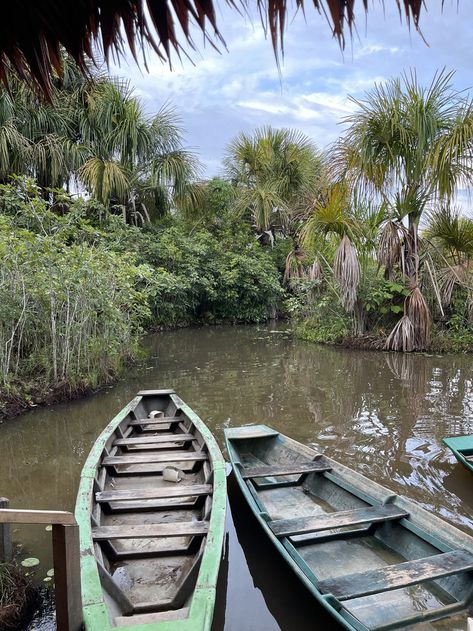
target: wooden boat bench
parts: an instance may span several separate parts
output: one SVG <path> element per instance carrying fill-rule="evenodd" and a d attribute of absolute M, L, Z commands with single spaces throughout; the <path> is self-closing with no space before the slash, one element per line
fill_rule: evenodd
<path fill-rule="evenodd" d="M 152 524 L 140 525 L 101 526 L 92 528 L 92 536 L 95 541 L 121 539 L 133 539 L 144 538 L 167 537 L 200 536 L 208 535 L 209 523 L 205 521 L 193 521 L 191 522 L 176 522 Z"/>
<path fill-rule="evenodd" d="M 179 444 L 196 440 L 194 435 L 186 433 L 173 433 L 169 434 L 162 434 L 154 436 L 145 435 L 137 437 L 125 438 L 119 438 L 114 441 L 113 446 L 124 446 L 147 445 L 151 444 L 154 445 L 159 445 L 160 443 L 171 444 L 169 443 Z"/>
<path fill-rule="evenodd" d="M 318 582 L 318 587 L 324 594 L 331 594 L 339 600 L 342 601 L 411 586 L 420 583 L 445 577 L 459 573 L 473 571 L 473 554 L 463 550 L 454 550 L 456 551 L 437 554 L 432 556 L 389 566 L 365 572 L 351 574 Z"/>
<path fill-rule="evenodd" d="M 158 487 L 159 488 L 128 489 L 98 492 L 96 494 L 96 501 L 101 503 L 110 502 L 135 500 L 163 499 L 211 495 L 213 488 L 211 484 L 204 484 L 202 485 Z"/>
<path fill-rule="evenodd" d="M 175 451 L 165 454 L 135 454 L 128 452 L 124 454 L 104 457 L 101 465 L 108 466 L 142 464 L 161 463 L 171 463 L 191 461 L 205 461 L 209 459 L 207 453 L 200 451 Z"/>
<path fill-rule="evenodd" d="M 408 516 L 407 512 L 399 508 L 393 504 L 384 504 L 386 505 L 364 507 L 359 509 L 348 510 L 325 514 L 314 515 L 290 519 L 285 519 L 270 521 L 269 525 L 275 535 L 279 537 L 285 537 L 302 534 L 327 530 L 349 526 L 355 526 L 370 523 L 375 523 L 401 519 Z"/>
<path fill-rule="evenodd" d="M 134 419 L 129 422 L 129 426 L 137 426 L 160 425 L 166 425 L 178 423 L 183 422 L 185 419 L 181 416 L 166 417 L 160 416 L 162 417 L 150 418 Z"/>
<path fill-rule="evenodd" d="M 284 476 L 291 475 L 304 474 L 316 472 L 318 473 L 331 470 L 331 467 L 319 462 L 315 461 L 306 463 L 305 462 L 276 466 L 263 466 L 247 468 L 241 468 L 241 474 L 243 479 Z"/>

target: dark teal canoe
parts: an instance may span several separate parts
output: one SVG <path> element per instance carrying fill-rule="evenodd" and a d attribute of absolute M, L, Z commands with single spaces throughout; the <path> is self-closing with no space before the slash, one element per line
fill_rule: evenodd
<path fill-rule="evenodd" d="M 444 444 L 451 449 L 457 460 L 473 473 L 473 434 L 468 435 L 449 437 L 443 439 Z"/>
<path fill-rule="evenodd" d="M 428 512 L 414 502 L 396 494 L 341 464 L 263 425 L 225 429 L 226 445 L 237 481 L 251 509 L 275 547 L 275 551 L 283 557 L 319 603 L 323 605 L 344 628 L 360 631 L 408 628 L 423 629 L 466 630 L 473 603 L 473 538 Z"/>

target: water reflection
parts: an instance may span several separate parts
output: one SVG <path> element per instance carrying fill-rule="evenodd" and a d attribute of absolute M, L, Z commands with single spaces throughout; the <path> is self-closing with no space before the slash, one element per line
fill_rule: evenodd
<path fill-rule="evenodd" d="M 314 443 L 332 457 L 411 498 L 466 530 L 473 526 L 473 487 L 470 474 L 461 468 L 441 442 L 442 436 L 473 432 L 473 393 L 471 359 L 467 356 L 407 355 L 352 351 L 316 346 L 295 340 L 281 327 L 260 326 L 189 329 L 150 336 L 146 341 L 150 358 L 114 387 L 86 400 L 32 411 L 16 421 L 0 425 L 0 494 L 11 498 L 15 507 L 73 508 L 80 469 L 92 443 L 107 421 L 141 388 L 172 386 L 204 418 L 222 445 L 223 427 L 251 422 L 264 422 L 303 442 Z M 242 627 L 228 626 L 235 610 L 245 614 L 238 602 L 249 597 L 244 580 L 257 584 L 253 574 L 258 572 L 259 547 L 252 546 L 250 535 L 245 540 L 245 526 L 240 524 L 240 508 L 235 514 L 238 536 L 229 530 L 228 586 L 225 629 Z M 49 533 L 38 529 L 16 532 L 24 538 L 27 553 L 44 559 L 44 573 L 49 567 Z M 266 628 L 284 628 L 271 607 L 272 582 L 263 583 L 251 605 L 265 612 Z M 266 559 L 259 575 L 272 576 L 272 567 Z M 243 620 L 251 621 L 251 608 Z"/>

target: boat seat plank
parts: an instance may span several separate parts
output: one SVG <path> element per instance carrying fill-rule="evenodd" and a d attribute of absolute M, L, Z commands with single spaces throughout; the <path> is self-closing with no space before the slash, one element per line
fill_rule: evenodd
<path fill-rule="evenodd" d="M 241 474 L 243 479 L 282 476 L 318 472 L 330 471 L 332 467 L 317 461 L 307 463 L 307 462 L 296 463 L 279 466 L 261 466 L 241 469 Z"/>
<path fill-rule="evenodd" d="M 269 523 L 273 533 L 280 537 L 296 535 L 333 529 L 348 526 L 360 525 L 370 523 L 383 522 L 407 517 L 408 513 L 393 504 L 387 504 L 379 506 L 372 506 L 356 509 L 318 515 L 313 515 L 297 518 L 276 520 Z"/>
<path fill-rule="evenodd" d="M 147 444 L 169 443 L 176 442 L 178 443 L 190 441 L 197 439 L 194 435 L 186 433 L 172 433 L 170 434 L 164 434 L 153 436 L 146 435 L 137 437 L 125 438 L 119 438 L 114 441 L 114 446 L 134 445 Z"/>
<path fill-rule="evenodd" d="M 132 453 L 128 452 L 125 454 L 117 456 L 107 456 L 103 458 L 102 463 L 104 465 L 117 465 L 159 463 L 181 462 L 188 461 L 204 461 L 208 459 L 208 455 L 201 451 L 187 451 L 181 452 L 176 451 L 165 454 L 156 454 L 152 453 L 146 454 Z"/>
<path fill-rule="evenodd" d="M 462 454 L 465 459 L 470 462 L 473 462 L 473 455 L 466 456 L 463 454 Z"/>
<path fill-rule="evenodd" d="M 151 418 L 135 419 L 130 421 L 129 424 L 131 426 L 154 425 L 177 423 L 186 420 L 185 417 L 161 417 Z"/>
<path fill-rule="evenodd" d="M 189 608 L 184 608 L 177 610 L 173 610 L 162 612 L 155 612 L 147 614 L 140 614 L 132 616 L 119 616 L 114 619 L 115 626 L 124 626 L 144 624 L 156 622 L 161 622 L 177 620 L 181 620 L 187 618 L 189 614 Z"/>
<path fill-rule="evenodd" d="M 463 550 L 458 550 L 451 552 L 443 553 L 424 558 L 389 566 L 366 572 L 355 573 L 318 582 L 318 588 L 324 593 L 329 593 L 342 601 L 406 587 L 423 582 L 473 570 L 473 554 Z"/>
<path fill-rule="evenodd" d="M 96 493 L 96 501 L 101 502 L 107 502 L 125 500 L 139 500 L 154 499 L 175 498 L 195 496 L 208 495 L 212 493 L 212 485 L 208 484 L 203 485 L 183 486 L 176 485 L 167 487 L 136 489 L 128 489 L 100 492 Z"/>
<path fill-rule="evenodd" d="M 136 525 L 103 526 L 92 528 L 92 536 L 95 541 L 121 539 L 151 538 L 160 537 L 202 536 L 208 534 L 209 525 L 207 521 L 190 521 L 188 522 L 175 522 L 154 524 Z"/>

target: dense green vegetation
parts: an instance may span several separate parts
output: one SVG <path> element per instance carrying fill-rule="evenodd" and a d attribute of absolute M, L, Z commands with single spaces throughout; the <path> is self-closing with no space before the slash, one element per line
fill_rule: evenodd
<path fill-rule="evenodd" d="M 411 76 L 375 88 L 348 119 L 346 133 L 323 155 L 311 140 L 295 130 L 260 128 L 251 135 L 241 134 L 228 146 L 223 178 L 199 181 L 199 161 L 184 145 L 179 121 L 171 108 L 149 117 L 127 84 L 100 76 L 85 81 L 69 61 L 63 79 L 56 79 L 52 102 L 41 101 L 23 85 L 13 82 L 11 92 L 0 92 L 0 403 L 36 401 L 97 387 L 118 376 L 126 363 L 138 357 L 141 333 L 159 328 L 223 322 L 257 322 L 276 315 L 292 317 L 296 333 L 307 340 L 405 351 L 431 349 L 458 351 L 473 349 L 473 287 L 471 283 L 473 252 L 473 222 L 451 206 L 457 186 L 469 186 L 473 173 L 469 158 L 473 142 L 473 105 L 450 87 L 451 75 L 440 73 L 426 90 Z"/>
<path fill-rule="evenodd" d="M 473 144 L 473 103 L 463 94 L 455 92 L 451 85 L 451 74 L 442 72 L 437 74 L 428 88 L 421 87 L 413 74 L 374 88 L 346 121 L 348 128 L 327 156 L 331 176 L 310 210 L 299 234 L 304 254 L 299 256 L 299 268 L 292 283 L 298 300 L 292 305 L 300 320 L 298 331 L 304 338 L 320 341 L 341 341 L 400 351 L 425 350 L 434 347 L 444 350 L 471 350 L 471 337 L 471 239 L 473 223 L 451 205 L 458 187 L 471 186 L 473 171 L 470 157 Z"/>
<path fill-rule="evenodd" d="M 209 220 L 204 228 L 181 217 L 169 217 L 159 223 L 140 228 L 125 224 L 122 217 L 111 215 L 95 201 L 74 200 L 66 194 L 56 195 L 53 202 L 44 199 L 38 186 L 30 179 L 21 178 L 0 187 L 0 253 L 3 263 L 0 273 L 0 360 L 2 393 L 9 398 L 34 396 L 58 388 L 73 392 L 100 385 L 118 375 L 125 362 L 137 356 L 139 336 L 145 329 L 222 321 L 253 322 L 267 318 L 273 312 L 282 293 L 277 270 L 271 255 L 259 246 L 247 225 L 232 216 Z"/>

